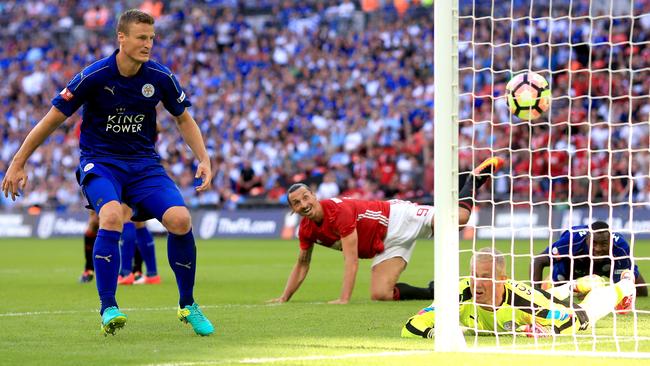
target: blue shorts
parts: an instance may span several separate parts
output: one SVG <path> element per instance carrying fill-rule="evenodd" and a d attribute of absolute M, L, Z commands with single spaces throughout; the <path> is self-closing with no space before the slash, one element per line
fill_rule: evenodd
<path fill-rule="evenodd" d="M 122 160 L 107 158 L 82 158 L 77 172 L 77 179 L 89 203 L 88 208 L 95 210 L 98 214 L 103 204 L 114 200 L 126 204 L 133 209 L 133 221 L 143 221 L 154 218 L 162 222 L 162 216 L 167 209 L 176 206 L 185 206 L 181 193 L 157 159 L 144 159 Z"/>

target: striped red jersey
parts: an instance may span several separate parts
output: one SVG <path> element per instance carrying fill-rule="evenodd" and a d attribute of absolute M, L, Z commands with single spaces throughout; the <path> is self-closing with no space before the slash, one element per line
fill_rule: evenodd
<path fill-rule="evenodd" d="M 372 258 L 385 249 L 383 241 L 386 236 L 390 211 L 390 203 L 386 201 L 373 201 L 344 198 L 333 198 L 320 201 L 324 213 L 323 222 L 319 225 L 309 219 L 303 217 L 300 224 L 299 233 L 300 247 L 304 250 L 309 249 L 315 243 L 338 250 L 342 250 L 341 238 L 347 236 L 356 229 L 358 238 L 358 258 Z"/>

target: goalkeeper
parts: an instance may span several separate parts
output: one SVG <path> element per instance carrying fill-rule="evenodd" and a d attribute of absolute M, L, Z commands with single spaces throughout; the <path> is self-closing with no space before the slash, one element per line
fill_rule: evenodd
<path fill-rule="evenodd" d="M 622 235 L 616 232 L 610 233 L 608 224 L 602 221 L 595 221 L 590 227 L 586 225 L 576 226 L 563 232 L 559 239 L 543 251 L 534 260 L 532 266 L 532 275 L 534 286 L 544 288 L 570 283 L 575 284 L 570 289 L 579 295 L 585 295 L 593 286 L 603 282 L 618 282 L 623 271 L 629 269 L 633 270 L 636 283 L 636 296 L 648 296 L 648 291 L 643 277 L 639 272 L 638 266 L 633 265 L 630 247 Z M 542 281 L 544 267 L 552 267 L 552 272 L 546 281 Z"/>
<path fill-rule="evenodd" d="M 572 304 L 565 300 L 560 300 L 551 293 L 533 288 L 523 283 L 509 279 L 506 275 L 506 264 L 503 255 L 499 252 L 490 248 L 484 248 L 475 253 L 470 262 L 471 278 L 460 280 L 460 321 L 462 326 L 475 330 L 480 334 L 504 333 L 509 334 L 524 334 L 530 336 L 539 336 L 551 334 L 570 334 L 578 330 L 585 330 L 598 320 L 614 311 L 616 305 L 633 296 L 634 290 L 634 273 L 630 270 L 624 270 L 621 274 L 619 282 L 614 285 L 594 288 L 580 304 Z M 419 337 L 432 338 L 435 321 L 433 304 L 408 320 L 401 332 L 402 337 L 413 338 Z"/>

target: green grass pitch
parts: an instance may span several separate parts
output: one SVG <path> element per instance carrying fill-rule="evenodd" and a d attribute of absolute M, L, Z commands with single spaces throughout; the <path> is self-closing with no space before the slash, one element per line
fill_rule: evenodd
<path fill-rule="evenodd" d="M 503 365 L 505 356 L 509 362 L 542 365 L 574 364 L 584 359 L 563 356 L 434 353 L 432 340 L 400 339 L 399 332 L 406 319 L 429 303 L 419 301 L 378 303 L 369 300 L 370 260 L 361 262 L 352 303 L 347 305 L 328 305 L 326 301 L 338 298 L 340 289 L 343 261 L 340 253 L 317 246 L 314 252 L 310 274 L 290 303 L 267 305 L 265 300 L 279 296 L 297 256 L 297 243 L 277 240 L 220 240 L 198 241 L 198 263 L 196 299 L 217 328 L 212 337 L 201 338 L 176 319 L 177 290 L 166 258 L 165 239 L 157 238 L 157 256 L 163 281 L 162 285 L 118 287 L 118 302 L 129 318 L 127 326 L 115 336 L 103 337 L 99 331 L 98 301 L 95 284 L 80 284 L 76 282 L 83 265 L 81 238 L 50 240 L 26 240 L 6 239 L 0 240 L 0 365 L 231 365 L 254 364 L 293 365 L 427 365 L 440 364 Z M 638 314 L 636 329 L 633 316 L 609 317 L 598 323 L 597 335 L 611 335 L 614 326 L 621 337 L 617 343 L 611 336 L 596 341 L 577 339 L 580 350 L 614 351 L 618 348 L 650 353 L 650 341 L 632 342 L 629 335 L 650 336 L 650 314 Z M 421 241 L 402 280 L 417 285 L 425 285 L 433 276 L 433 241 Z M 517 344 L 517 349 L 535 346 L 534 339 L 499 337 L 501 345 Z M 518 257 L 514 264 L 515 277 L 524 279 L 529 263 L 527 257 Z M 595 365 L 625 364 L 639 361 L 599 358 L 591 358 L 583 362 Z M 650 258 L 650 242 L 636 242 L 636 256 Z M 557 339 L 556 349 L 570 351 L 576 349 L 572 339 Z M 497 337 L 480 337 L 477 341 L 480 347 L 494 346 Z M 650 299 L 637 299 L 637 309 L 650 309 Z M 647 279 L 650 275 L 650 263 L 640 262 L 640 266 Z M 528 253 L 529 242 L 517 246 L 516 254 Z M 461 256 L 461 274 L 467 271 L 467 253 Z M 510 253 L 511 242 L 498 242 L 497 247 Z M 540 340 L 537 349 L 545 349 L 550 341 Z M 470 345 L 476 341 L 474 337 L 466 337 Z M 545 244 L 535 243 L 536 252 Z"/>

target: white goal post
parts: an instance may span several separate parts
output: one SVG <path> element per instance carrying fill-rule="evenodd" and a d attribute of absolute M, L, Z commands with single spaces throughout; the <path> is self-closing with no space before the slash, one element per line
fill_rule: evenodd
<path fill-rule="evenodd" d="M 447 352 L 462 350 L 465 345 L 458 320 L 459 307 L 458 296 L 459 265 L 458 208 L 458 85 L 458 1 L 436 1 L 434 8 L 434 71 L 435 85 L 434 124 L 434 160 L 435 164 L 434 191 L 434 199 L 436 210 L 434 226 L 434 235 L 435 281 L 434 288 L 435 298 L 434 305 L 436 310 L 435 347 L 436 351 Z"/>
<path fill-rule="evenodd" d="M 480 248 L 490 246 L 505 254 L 509 277 L 532 285 L 531 265 L 542 249 L 556 241 L 565 229 L 604 220 L 613 232 L 619 233 L 628 241 L 631 251 L 628 257 L 650 282 L 650 0 L 436 0 L 434 7 L 434 203 L 436 208 L 434 235 L 435 350 L 443 352 L 473 351 L 573 354 L 613 357 L 650 358 L 650 299 L 637 300 L 637 305 L 628 315 L 610 314 L 588 330 L 566 335 L 527 339 L 512 332 L 490 337 L 462 335 L 459 319 L 458 281 L 469 276 L 467 259 Z M 514 74 L 528 71 L 538 73 L 549 82 L 552 98 L 550 109 L 536 120 L 524 121 L 508 112 L 504 86 Z M 475 193 L 477 206 L 472 216 L 474 235 L 460 242 L 458 219 L 459 174 L 470 170 L 488 156 L 500 156 L 506 160 L 505 165 L 486 187 Z"/>

